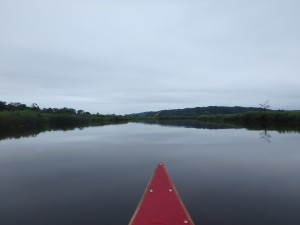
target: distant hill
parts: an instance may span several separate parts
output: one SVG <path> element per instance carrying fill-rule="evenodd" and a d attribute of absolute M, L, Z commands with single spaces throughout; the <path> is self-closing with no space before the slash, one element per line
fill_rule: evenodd
<path fill-rule="evenodd" d="M 206 115 L 227 114 L 232 114 L 259 111 L 264 111 L 267 109 L 255 107 L 246 107 L 236 106 L 232 107 L 222 106 L 209 106 L 207 107 L 197 107 L 193 108 L 177 109 L 166 110 L 156 111 L 146 112 L 131 114 L 132 116 L 151 117 L 164 117 L 185 116 L 189 116 L 193 117 L 202 115 Z"/>

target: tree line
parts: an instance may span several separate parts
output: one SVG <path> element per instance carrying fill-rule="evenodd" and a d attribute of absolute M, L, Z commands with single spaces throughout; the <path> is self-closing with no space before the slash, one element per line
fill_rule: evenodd
<path fill-rule="evenodd" d="M 74 114 L 83 115 L 91 115 L 91 113 L 89 112 L 85 112 L 84 110 L 80 109 L 81 110 L 76 110 L 72 108 L 62 107 L 64 108 L 40 108 L 37 103 L 33 103 L 29 106 L 28 106 L 25 104 L 17 102 L 13 102 L 7 103 L 4 101 L 0 101 L 0 111 L 17 111 L 28 110 L 37 112 L 41 112 L 55 114 L 71 114 L 76 115 Z M 98 112 L 96 115 L 100 115 Z"/>
<path fill-rule="evenodd" d="M 62 107 L 64 108 L 41 108 L 35 102 L 30 106 L 17 102 L 7 103 L 3 101 L 0 101 L 0 129 L 5 130 L 6 132 L 10 129 L 16 130 L 17 129 L 37 129 L 39 130 L 64 129 L 67 127 L 75 128 L 76 127 L 81 127 L 101 125 L 116 123 L 124 123 L 128 122 L 128 117 L 113 114 L 111 115 L 92 114 L 83 110 L 76 110 L 72 108 Z"/>
<path fill-rule="evenodd" d="M 187 117 L 193 117 L 203 115 L 207 115 L 228 114 L 233 114 L 251 112 L 256 112 L 265 111 L 269 109 L 262 106 L 263 107 L 246 107 L 236 106 L 232 107 L 226 106 L 209 106 L 205 107 L 198 107 L 192 108 L 178 109 L 174 109 L 157 111 L 147 112 L 132 114 L 132 116 L 153 117 L 175 117 L 173 116 L 180 117 L 180 116 Z"/>

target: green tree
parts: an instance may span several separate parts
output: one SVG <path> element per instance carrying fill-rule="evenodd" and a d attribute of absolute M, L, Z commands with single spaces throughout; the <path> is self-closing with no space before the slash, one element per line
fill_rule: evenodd
<path fill-rule="evenodd" d="M 6 110 L 7 107 L 6 102 L 2 101 L 0 101 L 0 111 Z"/>
<path fill-rule="evenodd" d="M 40 107 L 35 103 L 33 103 L 30 108 L 31 110 L 36 111 L 40 111 Z"/>

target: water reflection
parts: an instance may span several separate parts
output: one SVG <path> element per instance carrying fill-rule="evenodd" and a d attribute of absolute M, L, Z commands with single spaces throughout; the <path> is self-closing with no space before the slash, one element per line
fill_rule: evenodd
<path fill-rule="evenodd" d="M 92 125 L 76 125 L 72 124 L 68 125 L 69 124 L 63 124 L 65 125 L 55 126 L 43 126 L 23 127 L 17 127 L 6 129 L 4 129 L 0 130 L 0 140 L 11 139 L 17 139 L 25 137 L 36 137 L 38 134 L 49 131 L 71 131 L 77 129 L 81 130 L 88 127 L 92 127 Z M 111 123 L 104 123 L 102 124 L 98 124 L 94 126 L 103 126 L 113 124 Z M 117 123 L 113 123 L 116 124 L 123 124 L 127 122 L 119 122 Z"/>
<path fill-rule="evenodd" d="M 234 124 L 209 123 L 205 123 L 198 120 L 169 120 L 163 119 L 165 120 L 157 120 L 151 119 L 135 122 L 138 123 L 153 125 L 158 125 L 168 127 L 178 127 L 215 130 L 218 129 L 240 129 L 255 130 L 259 131 L 264 130 L 258 134 L 263 139 L 270 143 L 271 136 L 268 133 L 268 131 L 276 131 L 280 133 L 292 133 L 290 132 L 300 133 L 300 130 L 296 128 L 286 127 L 282 127 L 278 126 L 276 127 L 272 127 L 260 126 L 256 124 L 251 126 L 247 126 L 247 127 Z M 2 130 L 0 130 L 0 140 L 9 139 L 13 139 L 11 138 L 18 139 L 24 137 L 35 137 L 39 134 L 43 132 L 50 131 L 70 131 L 76 129 L 83 129 L 91 126 L 73 125 L 68 125 L 64 124 L 66 125 L 55 127 L 20 127 Z M 107 124 L 94 125 L 99 126 L 111 125 L 112 123 L 105 123 Z M 129 122 L 119 122 L 114 124 L 125 124 Z"/>
<path fill-rule="evenodd" d="M 187 129 L 181 126 L 157 126 L 134 123 L 88 128 L 81 130 L 76 129 L 68 132 L 45 132 L 33 138 L 9 140 L 0 142 L 0 224 L 11 225 L 27 224 L 34 225 L 79 225 L 84 224 L 127 225 L 141 197 L 154 168 L 159 161 L 164 162 L 174 183 L 196 224 L 215 225 L 254 225 L 299 225 L 300 217 L 300 182 L 299 175 L 300 167 L 299 134 L 291 133 L 282 134 L 274 131 L 267 131 L 267 135 L 272 135 L 272 143 L 267 144 L 258 139 L 258 131 L 251 131 L 244 129 Z"/>
<path fill-rule="evenodd" d="M 276 131 L 280 133 L 300 133 L 300 129 L 299 127 L 279 126 L 280 125 L 275 126 L 271 126 L 256 124 L 252 124 L 245 126 L 244 126 L 240 124 L 236 124 L 210 123 L 202 122 L 198 120 L 181 120 L 163 119 L 159 120 L 152 119 L 148 120 L 140 121 L 140 123 L 147 124 L 157 124 L 162 126 L 175 127 L 195 128 L 200 129 L 240 129 L 255 130 L 259 131 L 263 130 L 266 131 L 264 134 L 266 139 L 267 138 L 267 131 Z"/>
<path fill-rule="evenodd" d="M 263 131 L 259 133 L 260 138 L 263 139 L 269 143 L 271 143 L 271 136 L 272 138 L 271 134 L 269 134 L 267 130 L 263 130 Z"/>
<path fill-rule="evenodd" d="M 140 122 L 140 123 L 147 124 L 155 124 L 163 126 L 172 127 L 181 127 L 188 128 L 207 129 L 224 129 L 241 128 L 236 126 L 228 124 L 222 124 L 206 123 L 196 120 L 145 120 Z"/>

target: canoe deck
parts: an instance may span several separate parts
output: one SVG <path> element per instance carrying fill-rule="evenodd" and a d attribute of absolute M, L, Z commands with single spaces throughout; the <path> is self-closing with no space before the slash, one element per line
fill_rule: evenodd
<path fill-rule="evenodd" d="M 128 225 L 151 225 L 155 224 L 166 225 L 194 225 L 194 224 L 179 195 L 175 187 L 171 181 L 163 164 L 159 163 L 155 170 L 153 175 L 151 179 L 135 212 Z"/>

